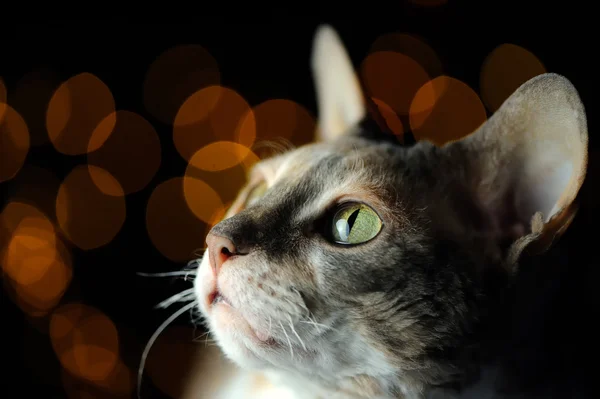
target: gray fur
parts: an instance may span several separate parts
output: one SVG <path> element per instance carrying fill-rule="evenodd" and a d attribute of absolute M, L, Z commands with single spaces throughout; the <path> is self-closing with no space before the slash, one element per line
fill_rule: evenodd
<path fill-rule="evenodd" d="M 268 348 L 255 347 L 242 337 L 232 337 L 221 331 L 202 306 L 216 339 L 230 358 L 243 367 L 277 371 L 292 380 L 309 381 L 330 392 L 349 392 L 357 397 L 415 397 L 436 387 L 465 386 L 480 369 L 490 331 L 510 289 L 516 266 L 507 256 L 517 239 L 532 233 L 530 223 L 536 211 L 548 216 L 551 206 L 560 202 L 558 196 L 549 202 L 537 195 L 535 182 L 521 180 L 547 170 L 527 161 L 545 149 L 534 141 L 542 142 L 560 153 L 566 142 L 545 128 L 558 120 L 571 147 L 588 150 L 584 111 L 575 90 L 565 78 L 550 73 L 527 82 L 477 133 L 440 148 L 424 141 L 408 148 L 377 140 L 360 126 L 346 129 L 346 134 L 294 150 L 257 165 L 253 180 L 269 177 L 269 189 L 259 202 L 247 208 L 240 206 L 249 188 L 243 190 L 228 217 L 212 229 L 212 234 L 229 238 L 243 255 L 229 261 L 218 276 L 229 284 L 229 299 L 248 319 L 253 328 L 268 331 L 277 344 Z M 327 239 L 328 219 L 341 194 L 369 204 L 382 217 L 383 229 L 372 241 L 349 248 L 333 244 Z M 585 165 L 577 162 L 568 184 L 558 181 L 562 202 L 555 213 L 570 205 L 585 175 Z M 197 287 L 200 302 L 207 292 Z M 545 183 L 554 184 L 552 173 Z M 565 150 L 566 163 L 571 153 Z"/>

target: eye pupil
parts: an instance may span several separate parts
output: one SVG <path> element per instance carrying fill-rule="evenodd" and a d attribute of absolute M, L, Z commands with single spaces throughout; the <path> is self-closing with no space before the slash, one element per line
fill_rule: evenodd
<path fill-rule="evenodd" d="M 349 245 L 364 243 L 371 240 L 378 234 L 383 224 L 375 211 L 367 205 L 359 203 L 343 204 L 337 211 L 334 216 L 331 225 L 331 234 L 334 241 L 339 244 L 351 244 Z"/>
<path fill-rule="evenodd" d="M 361 210 L 360 208 L 358 209 L 356 209 L 348 218 L 348 223 L 347 221 L 350 230 L 351 230 Z"/>

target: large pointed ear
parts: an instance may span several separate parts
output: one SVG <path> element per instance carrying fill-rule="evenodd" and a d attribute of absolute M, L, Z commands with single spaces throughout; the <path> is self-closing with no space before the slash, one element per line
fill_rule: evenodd
<path fill-rule="evenodd" d="M 358 124 L 366 115 L 365 103 L 360 84 L 351 61 L 337 33 L 329 25 L 322 25 L 317 30 L 314 38 L 311 64 L 314 77 L 317 100 L 319 124 L 317 131 L 317 140 L 330 141 L 349 131 L 354 126 Z"/>
<path fill-rule="evenodd" d="M 575 199 L 586 175 L 588 147 L 587 123 L 584 107 L 574 86 L 565 78 L 556 74 L 542 74 L 526 82 L 511 95 L 494 115 L 474 133 L 459 141 L 446 145 L 443 152 L 450 155 L 449 160 L 464 166 L 464 174 L 462 178 L 491 223 L 495 231 L 517 238 L 536 231 L 550 230 L 551 240 L 557 234 L 561 234 L 572 219 Z"/>

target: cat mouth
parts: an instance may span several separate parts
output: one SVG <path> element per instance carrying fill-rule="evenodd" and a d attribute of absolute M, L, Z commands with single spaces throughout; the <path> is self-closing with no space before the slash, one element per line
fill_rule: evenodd
<path fill-rule="evenodd" d="M 214 307 L 217 304 L 222 303 L 228 306 L 233 307 L 233 306 L 230 301 L 217 290 L 214 290 L 209 296 L 207 302 L 209 303 L 210 307 Z"/>
<path fill-rule="evenodd" d="M 268 332 L 254 328 L 240 310 L 233 306 L 231 301 L 217 289 L 214 289 L 208 297 L 207 300 L 210 309 L 214 312 L 216 308 L 221 308 L 222 311 L 227 314 L 227 323 L 231 325 L 236 325 L 235 329 L 244 333 L 254 339 L 258 341 L 263 345 L 269 346 L 273 346 L 277 344 L 277 342 Z"/>

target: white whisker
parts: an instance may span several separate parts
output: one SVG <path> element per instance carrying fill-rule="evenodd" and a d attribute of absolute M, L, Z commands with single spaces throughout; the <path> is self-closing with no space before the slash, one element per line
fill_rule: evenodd
<path fill-rule="evenodd" d="M 315 330 L 316 328 L 318 334 L 321 334 L 321 331 L 318 323 L 313 318 L 312 319 L 310 314 L 309 312 L 308 319 L 311 323 L 309 324 L 313 324 L 315 326 Z"/>
<path fill-rule="evenodd" d="M 303 341 L 298 334 L 295 329 L 290 316 L 288 314 L 289 324 L 292 331 L 295 335 L 301 344 L 304 350 L 307 351 L 307 349 Z"/>
<path fill-rule="evenodd" d="M 140 366 L 138 372 L 137 390 L 138 394 L 138 399 L 141 399 L 141 389 L 143 373 L 145 365 L 146 360 L 151 348 L 158 337 L 169 325 L 181 315 L 187 311 L 191 308 L 197 305 L 196 300 L 184 306 L 178 310 L 174 313 L 161 324 L 150 338 L 142 354 Z"/>
<path fill-rule="evenodd" d="M 309 321 L 305 321 L 303 320 L 299 322 L 313 325 L 317 329 L 319 328 L 317 327 L 322 327 L 326 329 L 327 330 L 338 331 L 334 328 L 311 320 Z"/>
<path fill-rule="evenodd" d="M 166 299 L 159 303 L 155 308 L 162 309 L 166 308 L 174 303 L 180 302 L 184 302 L 190 300 L 192 300 L 195 296 L 194 292 L 194 288 L 189 288 Z"/>
<path fill-rule="evenodd" d="M 182 276 L 186 277 L 190 274 L 196 274 L 196 270 L 189 270 L 185 271 L 176 271 L 168 272 L 154 273 L 150 273 L 138 272 L 137 274 L 144 277 L 171 277 Z"/>
<path fill-rule="evenodd" d="M 285 329 L 281 322 L 279 322 L 280 327 L 281 327 L 284 334 L 288 342 L 289 347 L 290 349 L 291 357 L 293 360 L 294 355 L 293 353 L 293 349 L 290 338 L 289 337 L 287 334 Z"/>

